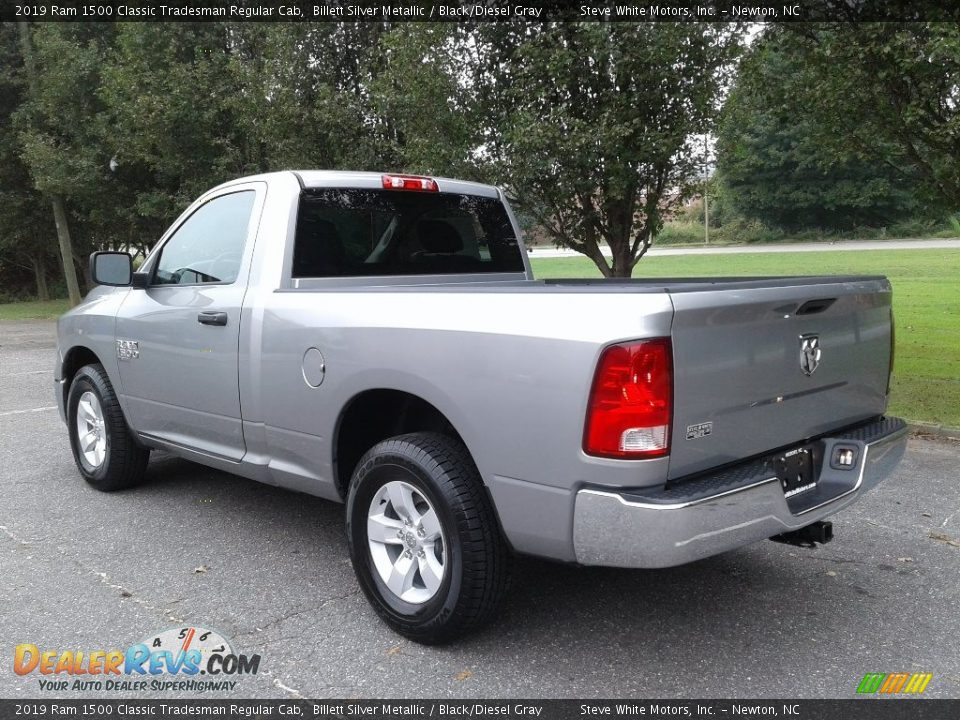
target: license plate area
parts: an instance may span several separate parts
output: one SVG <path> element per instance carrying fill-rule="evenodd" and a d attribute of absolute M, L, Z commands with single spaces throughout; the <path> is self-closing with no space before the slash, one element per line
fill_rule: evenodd
<path fill-rule="evenodd" d="M 789 499 L 798 496 L 816 489 L 819 476 L 820 460 L 819 456 L 821 452 L 818 444 L 804 446 L 788 451 L 774 458 L 772 463 L 785 497 Z"/>

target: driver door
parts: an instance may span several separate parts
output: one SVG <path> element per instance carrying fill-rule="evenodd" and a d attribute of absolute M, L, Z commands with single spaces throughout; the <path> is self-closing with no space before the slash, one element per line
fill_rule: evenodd
<path fill-rule="evenodd" d="M 149 277 L 147 288 L 130 290 L 117 315 L 116 340 L 135 341 L 138 349 L 136 356 L 117 359 L 126 408 L 140 434 L 227 460 L 240 461 L 245 451 L 240 409 L 238 363 L 241 312 L 265 188 L 262 183 L 249 183 L 224 189 L 203 198 L 191 208 L 166 235 L 141 269 Z"/>

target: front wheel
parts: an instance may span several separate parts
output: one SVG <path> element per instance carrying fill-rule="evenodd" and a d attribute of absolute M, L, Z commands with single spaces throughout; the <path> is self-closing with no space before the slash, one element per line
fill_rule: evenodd
<path fill-rule="evenodd" d="M 142 480 L 151 452 L 137 443 L 127 426 L 121 407 L 104 368 L 98 364 L 82 367 L 72 379 L 67 400 L 67 414 L 71 446 L 76 464 L 81 474 L 91 486 L 102 491 L 114 491 L 135 485 Z"/>
<path fill-rule="evenodd" d="M 417 642 L 432 644 L 449 641 L 482 625 L 493 616 L 508 585 L 510 556 L 476 468 L 462 444 L 442 434 L 424 432 L 398 436 L 377 444 L 361 458 L 351 480 L 347 503 L 347 533 L 353 566 L 362 589 L 379 615 L 397 632 Z"/>

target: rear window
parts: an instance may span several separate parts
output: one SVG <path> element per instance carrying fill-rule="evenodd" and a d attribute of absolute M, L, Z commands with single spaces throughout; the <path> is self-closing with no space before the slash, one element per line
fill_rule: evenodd
<path fill-rule="evenodd" d="M 524 268 L 518 243 L 502 203 L 497 199 L 458 194 L 356 189 L 319 189 L 305 192 L 301 198 L 297 220 L 292 275 L 297 278 L 325 277 L 523 272 Z"/>

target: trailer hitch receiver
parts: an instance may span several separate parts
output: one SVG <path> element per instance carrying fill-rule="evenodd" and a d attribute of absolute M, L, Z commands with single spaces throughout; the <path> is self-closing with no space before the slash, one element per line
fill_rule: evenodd
<path fill-rule="evenodd" d="M 824 544 L 833 540 L 833 531 L 832 522 L 828 521 L 818 521 L 796 530 L 774 536 L 770 538 L 773 541 L 801 547 L 811 548 L 818 544 Z"/>

